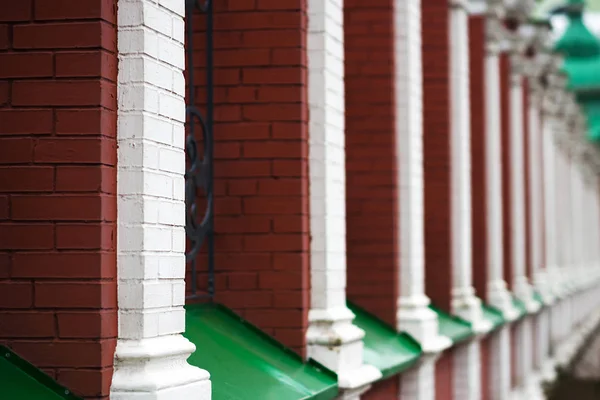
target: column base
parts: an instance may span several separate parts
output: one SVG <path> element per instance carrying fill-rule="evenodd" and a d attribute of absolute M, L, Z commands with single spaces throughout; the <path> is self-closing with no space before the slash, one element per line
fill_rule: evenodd
<path fill-rule="evenodd" d="M 554 303 L 555 299 L 552 292 L 552 289 L 549 284 L 547 275 L 547 271 L 541 271 L 536 274 L 535 279 L 535 286 L 541 296 L 542 300 L 545 305 L 551 305 Z"/>
<path fill-rule="evenodd" d="M 405 331 L 419 342 L 424 353 L 429 354 L 439 353 L 452 346 L 452 341 L 448 338 L 439 334 L 439 327 L 437 314 L 428 307 L 430 303 L 429 298 L 423 295 L 410 298 L 398 298 L 397 327 L 398 331 Z"/>
<path fill-rule="evenodd" d="M 453 314 L 471 323 L 472 328 L 475 334 L 484 334 L 489 332 L 493 328 L 492 323 L 483 317 L 482 304 L 481 300 L 474 295 L 474 289 L 471 287 L 468 288 L 452 289 L 452 300 L 451 305 Z"/>
<path fill-rule="evenodd" d="M 136 340 L 120 340 L 117 344 L 115 355 L 115 364 L 110 396 L 112 400 L 167 400 L 175 399 L 211 400 L 211 389 L 210 374 L 206 371 L 188 364 L 187 359 L 195 350 L 195 346 L 181 335 L 172 335 Z"/>
<path fill-rule="evenodd" d="M 507 289 L 505 281 L 493 281 L 488 283 L 488 291 L 487 296 L 490 305 L 501 311 L 505 320 L 511 322 L 515 320 L 519 317 L 519 311 L 514 307 L 511 295 Z"/>
<path fill-rule="evenodd" d="M 338 374 L 338 384 L 340 389 L 357 390 L 367 389 L 368 385 L 380 379 L 382 375 L 378 369 L 372 366 L 363 364 L 363 343 L 364 331 L 351 323 L 355 315 L 345 307 L 337 307 L 324 310 L 310 310 L 309 315 L 309 327 L 307 333 L 307 352 L 309 357 L 317 361 Z"/>
<path fill-rule="evenodd" d="M 514 292 L 517 298 L 523 302 L 528 313 L 529 314 L 534 314 L 538 312 L 541 306 L 533 297 L 533 288 L 527 281 L 525 277 L 524 277 L 515 284 L 515 288 Z"/>

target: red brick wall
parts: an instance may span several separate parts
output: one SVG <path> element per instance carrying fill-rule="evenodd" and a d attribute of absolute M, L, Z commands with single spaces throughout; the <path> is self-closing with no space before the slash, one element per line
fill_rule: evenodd
<path fill-rule="evenodd" d="M 473 16 L 469 18 L 470 72 L 471 135 L 471 159 L 472 211 L 471 215 L 472 221 L 472 254 L 474 287 L 480 297 L 485 297 L 487 292 L 487 259 L 488 255 L 487 248 L 488 237 L 487 233 L 486 178 L 486 130 L 485 115 L 486 111 L 485 80 L 484 72 L 485 66 L 485 18 L 481 16 Z"/>
<path fill-rule="evenodd" d="M 306 72 L 306 3 L 293 0 L 266 0 L 238 1 L 214 2 L 215 158 L 214 164 L 215 188 L 215 236 L 216 300 L 230 307 L 280 341 L 298 351 L 303 352 L 309 296 L 309 250 L 307 133 Z M 204 60 L 202 27 L 205 18 L 198 14 L 194 23 L 198 32 L 195 38 L 196 78 L 200 110 L 204 110 Z M 206 275 L 200 275 L 200 289 L 206 286 Z M 206 262 L 201 258 L 198 268 L 205 268 Z"/>
<path fill-rule="evenodd" d="M 525 225 L 526 233 L 525 237 L 526 271 L 526 275 L 529 279 L 533 279 L 532 247 L 531 226 L 531 211 L 530 198 L 531 194 L 530 165 L 530 159 L 529 155 L 530 147 L 529 110 L 529 89 L 527 79 L 523 77 L 523 129 L 524 151 L 524 164 L 525 168 L 524 172 L 525 184 Z"/>
<path fill-rule="evenodd" d="M 507 54 L 500 55 L 500 90 L 501 98 L 500 102 L 501 106 L 501 140 L 502 154 L 501 158 L 502 168 L 502 193 L 503 205 L 502 209 L 503 217 L 503 260 L 504 278 L 509 287 L 512 289 L 513 279 L 511 231 L 512 227 L 511 214 L 511 198 L 512 194 L 510 172 L 511 158 L 510 145 L 511 147 L 510 134 L 510 62 Z"/>
<path fill-rule="evenodd" d="M 399 396 L 400 390 L 400 380 L 398 375 L 394 375 L 394 376 L 385 380 L 374 383 L 370 389 L 363 395 L 361 397 L 362 400 L 402 400 Z"/>
<path fill-rule="evenodd" d="M 116 295 L 116 143 L 116 91 L 117 59 L 116 55 L 115 0 L 20 0 L 2 2 L 0 20 L 0 340 L 78 394 L 89 398 L 108 399 L 117 332 Z"/>
<path fill-rule="evenodd" d="M 450 349 L 442 354 L 436 363 L 435 368 L 435 400 L 454 400 L 454 385 L 453 381 L 454 377 L 454 350 Z"/>
<path fill-rule="evenodd" d="M 451 267 L 450 186 L 450 114 L 449 85 L 449 9 L 448 2 L 444 0 L 422 1 L 423 50 L 424 96 L 424 149 L 425 205 L 425 248 L 426 270 L 426 293 L 436 305 L 450 311 L 450 293 L 452 280 Z"/>
<path fill-rule="evenodd" d="M 361 0 L 347 0 L 344 7 L 345 29 L 346 137 L 346 156 L 347 262 L 347 292 L 350 299 L 385 321 L 392 326 L 396 325 L 396 305 L 398 293 L 397 202 L 394 82 L 394 50 L 393 5 L 391 0 L 380 0 L 365 3 Z"/>

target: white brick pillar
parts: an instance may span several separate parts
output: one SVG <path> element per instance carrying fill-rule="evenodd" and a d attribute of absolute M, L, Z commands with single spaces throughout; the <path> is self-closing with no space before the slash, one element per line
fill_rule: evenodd
<path fill-rule="evenodd" d="M 529 78 L 529 102 L 528 106 L 529 154 L 530 212 L 531 258 L 533 276 L 535 285 L 545 304 L 551 304 L 553 300 L 548 280 L 546 266 L 542 265 L 544 242 L 544 233 L 542 229 L 544 222 L 544 185 L 543 180 L 544 174 L 543 167 L 543 148 L 541 115 L 542 109 L 543 92 L 538 82 L 538 76 Z"/>
<path fill-rule="evenodd" d="M 513 289 L 516 296 L 522 301 L 529 312 L 536 312 L 540 306 L 533 298 L 533 291 L 526 275 L 526 250 L 525 179 L 524 173 L 525 169 L 524 134 L 523 75 L 524 63 L 517 51 L 513 51 L 510 57 L 511 64 L 510 111 L 510 172 L 511 194 L 510 204 L 511 212 L 511 238 L 513 277 Z"/>
<path fill-rule="evenodd" d="M 395 35 L 394 39 L 395 69 L 396 124 L 399 191 L 398 201 L 400 234 L 399 239 L 399 277 L 400 284 L 397 308 L 397 328 L 410 334 L 419 342 L 425 354 L 421 362 L 410 370 L 400 375 L 402 397 L 417 400 L 435 400 L 435 362 L 439 353 L 450 346 L 451 342 L 448 338 L 439 335 L 437 315 L 428 308 L 430 301 L 425 292 L 424 224 L 423 119 L 423 89 L 421 35 L 421 0 L 394 0 L 394 19 Z"/>
<path fill-rule="evenodd" d="M 481 308 L 481 300 L 475 296 L 475 292 L 472 283 L 472 253 L 471 204 L 470 121 L 469 65 L 468 20 L 467 2 L 462 0 L 450 0 L 450 11 L 449 37 L 450 45 L 450 101 L 451 131 L 449 136 L 451 153 L 451 232 L 452 242 L 451 246 L 452 284 L 452 312 L 470 322 L 476 332 L 486 332 L 491 328 L 491 324 L 483 316 Z"/>
<path fill-rule="evenodd" d="M 117 251 L 118 279 L 119 329 L 111 394 L 113 400 L 211 399 L 211 385 L 208 372 L 189 365 L 186 360 L 196 347 L 181 335 L 185 328 L 185 280 L 184 133 L 185 112 L 184 95 L 184 0 L 164 2 L 159 5 L 157 0 L 119 0 L 118 5 L 118 40 L 119 62 L 118 87 L 118 246 Z"/>
<path fill-rule="evenodd" d="M 456 347 L 454 351 L 454 361 L 453 385 L 454 399 L 475 400 L 480 400 L 482 396 L 481 379 L 481 363 L 480 338 L 474 338 L 467 342 Z"/>
<path fill-rule="evenodd" d="M 309 119 L 309 153 L 311 256 L 311 308 L 309 312 L 309 327 L 307 333 L 307 355 L 338 374 L 339 383 L 344 399 L 357 399 L 368 386 L 382 376 L 375 367 L 363 364 L 363 342 L 364 332 L 352 323 L 354 315 L 346 306 L 346 234 L 345 191 L 344 44 L 343 21 L 343 0 L 308 0 L 308 83 Z"/>
<path fill-rule="evenodd" d="M 490 381 L 491 387 L 487 389 L 490 400 L 505 400 L 510 398 L 511 380 L 511 370 L 510 325 L 505 325 L 496 332 L 493 333 L 490 339 L 490 375 L 492 378 Z"/>
<path fill-rule="evenodd" d="M 486 49 L 484 74 L 485 82 L 485 121 L 486 127 L 485 131 L 486 193 L 486 198 L 488 251 L 487 268 L 488 277 L 486 297 L 489 303 L 501 311 L 505 319 L 512 321 L 518 316 L 518 311 L 514 308 L 511 296 L 503 276 L 503 248 L 502 179 L 501 156 L 502 152 L 501 133 L 500 72 L 499 58 L 502 23 L 495 15 L 489 15 L 486 20 Z"/>

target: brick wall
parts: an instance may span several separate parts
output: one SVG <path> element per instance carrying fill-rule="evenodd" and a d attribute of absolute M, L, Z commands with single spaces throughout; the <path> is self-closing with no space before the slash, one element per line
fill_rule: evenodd
<path fill-rule="evenodd" d="M 454 400 L 454 367 L 453 367 L 455 356 L 454 358 L 455 350 L 451 349 L 442 354 L 435 365 L 435 400 Z"/>
<path fill-rule="evenodd" d="M 512 257 L 513 252 L 511 235 L 512 223 L 511 197 L 512 193 L 510 174 L 511 157 L 510 147 L 511 145 L 510 138 L 510 60 L 508 54 L 504 53 L 500 55 L 500 94 L 501 116 L 501 143 L 502 149 L 501 153 L 502 175 L 502 210 L 503 220 L 502 224 L 503 228 L 503 263 L 504 279 L 510 290 L 513 284 Z"/>
<path fill-rule="evenodd" d="M 214 2 L 214 48 L 215 159 L 214 163 L 215 189 L 215 236 L 216 300 L 232 308 L 280 341 L 298 351 L 303 352 L 308 305 L 309 259 L 307 124 L 306 81 L 306 5 L 292 0 Z M 199 14 L 193 23 L 198 31 L 194 40 L 199 108 L 204 111 L 204 52 L 203 17 Z M 205 287 L 206 275 L 200 274 L 199 288 Z M 199 268 L 205 268 L 205 259 L 199 259 Z"/>
<path fill-rule="evenodd" d="M 491 351 L 492 341 L 490 335 L 481 340 L 480 345 L 480 351 L 481 367 L 480 371 L 481 387 L 481 400 L 489 400 L 491 397 L 492 379 L 495 379 L 491 375 L 490 363 L 492 360 L 491 355 Z"/>
<path fill-rule="evenodd" d="M 525 202 L 525 262 L 526 276 L 533 282 L 532 240 L 531 231 L 531 199 L 530 199 L 532 187 L 531 188 L 530 163 L 530 141 L 529 108 L 529 86 L 526 78 L 523 78 L 523 137 L 524 143 L 523 147 L 524 155 L 524 164 L 525 168 L 524 172 L 525 190 L 524 188 Z"/>
<path fill-rule="evenodd" d="M 450 295 L 452 280 L 451 262 L 450 189 L 450 116 L 449 90 L 450 53 L 448 36 L 449 32 L 449 11 L 448 2 L 443 0 L 422 1 L 423 51 L 423 72 L 424 86 L 423 90 L 424 112 L 424 166 L 425 188 L 425 229 L 426 293 L 437 306 L 450 310 Z"/>
<path fill-rule="evenodd" d="M 115 199 L 116 183 L 116 58 L 115 0 L 20 0 L 14 2 L 2 1 L 0 18 L 0 225 L 0 340 L 75 392 L 88 398 L 108 398 L 117 330 L 116 303 L 116 203 Z"/>
<path fill-rule="evenodd" d="M 363 395 L 361 396 L 361 400 L 388 400 L 392 399 L 397 400 L 402 400 L 399 396 L 400 390 L 400 378 L 396 375 L 392 377 L 385 380 L 374 383 L 370 389 Z"/>
<path fill-rule="evenodd" d="M 380 0 L 366 3 L 359 0 L 346 0 L 344 10 L 345 38 L 346 152 L 347 265 L 348 298 L 392 325 L 396 325 L 396 305 L 398 293 L 398 274 L 397 247 L 398 237 L 396 157 L 394 83 L 394 53 L 393 0 Z"/>
<path fill-rule="evenodd" d="M 470 81 L 471 127 L 471 158 L 472 228 L 472 248 L 473 276 L 474 286 L 479 296 L 485 296 L 487 292 L 487 271 L 488 243 L 487 220 L 488 216 L 486 203 L 487 199 L 486 192 L 486 127 L 485 78 L 484 74 L 486 49 L 485 44 L 485 16 L 470 16 L 469 21 Z"/>

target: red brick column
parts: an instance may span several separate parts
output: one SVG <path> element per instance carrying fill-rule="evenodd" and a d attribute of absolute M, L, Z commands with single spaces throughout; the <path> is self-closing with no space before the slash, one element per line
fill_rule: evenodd
<path fill-rule="evenodd" d="M 524 162 L 525 170 L 523 171 L 525 180 L 525 228 L 526 232 L 525 237 L 526 244 L 525 245 L 525 267 L 526 275 L 530 282 L 534 282 L 533 270 L 532 249 L 531 222 L 531 189 L 532 191 L 530 175 L 531 171 L 529 151 L 530 151 L 530 134 L 529 108 L 530 100 L 529 85 L 526 78 L 523 78 L 523 120 Z"/>
<path fill-rule="evenodd" d="M 291 0 L 271 1 L 267 0 L 247 1 L 214 2 L 215 158 L 214 162 L 215 190 L 215 238 L 216 300 L 232 308 L 281 342 L 302 353 L 305 345 L 309 291 L 308 151 L 308 112 L 306 94 L 306 4 Z M 198 60 L 196 81 L 201 85 L 204 74 L 204 62 L 202 24 L 204 20 L 200 16 L 195 23 L 199 30 L 195 41 Z M 199 288 L 206 284 L 206 275 L 200 275 Z M 206 265 L 205 260 L 199 260 L 199 269 Z"/>
<path fill-rule="evenodd" d="M 88 0 L 21 0 L 5 3 L 0 16 L 0 218 L 0 340 L 78 394 L 88 398 L 108 399 L 117 331 L 116 300 L 116 145 L 116 80 L 117 70 L 115 17 L 116 1 Z"/>

